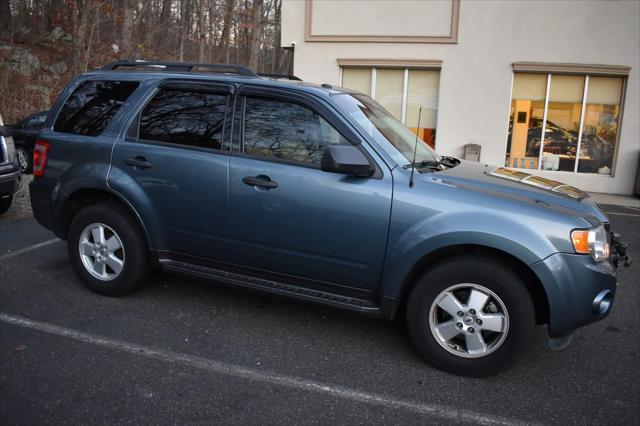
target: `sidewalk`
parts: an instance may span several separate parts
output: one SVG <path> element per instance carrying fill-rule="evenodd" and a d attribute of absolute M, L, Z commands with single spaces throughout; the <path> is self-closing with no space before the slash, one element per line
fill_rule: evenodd
<path fill-rule="evenodd" d="M 640 198 L 632 196 L 610 194 L 602 193 L 597 193 L 593 192 L 588 194 L 599 204 L 615 205 L 631 207 L 640 208 Z"/>

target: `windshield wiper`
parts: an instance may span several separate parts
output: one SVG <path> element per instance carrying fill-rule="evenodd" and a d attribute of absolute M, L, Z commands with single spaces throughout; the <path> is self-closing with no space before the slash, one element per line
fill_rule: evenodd
<path fill-rule="evenodd" d="M 457 159 L 452 157 L 447 157 L 443 156 L 440 161 L 434 160 L 414 162 L 405 165 L 402 167 L 406 169 L 411 168 L 429 168 L 433 169 L 442 170 L 442 166 L 447 168 L 451 168 L 457 166 L 461 161 Z"/>
<path fill-rule="evenodd" d="M 410 163 L 403 165 L 403 168 L 407 169 L 412 168 L 430 168 L 440 170 L 442 170 L 441 166 L 446 166 L 446 164 L 444 164 L 438 161 L 432 161 L 422 161 Z"/>

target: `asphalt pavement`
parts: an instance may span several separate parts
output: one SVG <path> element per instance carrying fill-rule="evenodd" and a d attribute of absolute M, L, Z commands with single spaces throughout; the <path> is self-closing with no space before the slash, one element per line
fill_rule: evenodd
<path fill-rule="evenodd" d="M 174 275 L 154 274 L 145 288 L 123 298 L 102 297 L 85 289 L 73 273 L 66 252 L 66 245 L 29 218 L 0 222 L 0 424 L 68 423 L 73 424 L 221 424 L 445 424 L 470 423 L 493 424 L 532 423 L 555 424 L 585 424 L 638 423 L 640 397 L 640 209 L 606 205 L 613 229 L 629 241 L 636 264 L 620 270 L 617 298 L 610 318 L 577 331 L 571 346 L 560 353 L 548 349 L 545 329 L 541 326 L 527 356 L 513 368 L 489 379 L 468 379 L 444 373 L 425 363 L 411 345 L 401 317 L 390 323 L 311 304 L 229 288 L 216 283 Z"/>

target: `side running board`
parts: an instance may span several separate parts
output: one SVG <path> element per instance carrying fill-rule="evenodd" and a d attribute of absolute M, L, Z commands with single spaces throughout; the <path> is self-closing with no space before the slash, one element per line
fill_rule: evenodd
<path fill-rule="evenodd" d="M 380 307 L 367 300 L 359 299 L 292 285 L 271 280 L 263 279 L 198 265 L 167 259 L 159 259 L 162 266 L 168 271 L 183 273 L 217 281 L 226 284 L 258 290 L 284 296 L 315 302 L 361 313 L 370 316 L 379 317 L 381 313 Z"/>

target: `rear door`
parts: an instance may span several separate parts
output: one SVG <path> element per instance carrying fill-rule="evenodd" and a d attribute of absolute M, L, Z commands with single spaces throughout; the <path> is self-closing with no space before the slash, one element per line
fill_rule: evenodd
<path fill-rule="evenodd" d="M 233 86 L 220 84 L 173 80 L 165 83 L 156 88 L 134 117 L 125 137 L 117 143 L 114 148 L 109 184 L 125 196 L 146 219 L 144 224 L 150 228 L 150 234 L 162 237 L 153 242 L 154 248 L 175 254 L 185 254 L 212 259 L 225 260 L 227 255 L 227 244 L 228 156 L 224 149 L 227 110 L 233 95 Z"/>
<path fill-rule="evenodd" d="M 290 92 L 245 86 L 238 97 L 234 123 L 234 144 L 238 151 L 232 155 L 230 163 L 230 243 L 233 262 L 261 273 L 272 272 L 319 282 L 370 291 L 377 287 L 385 253 L 392 194 L 391 176 L 379 167 L 377 174 L 369 178 L 355 177 L 321 171 L 319 164 L 327 144 L 344 144 L 357 141 L 357 136 L 322 102 L 309 95 L 304 96 Z M 383 164 L 374 154 L 359 146 L 374 163 Z"/>

